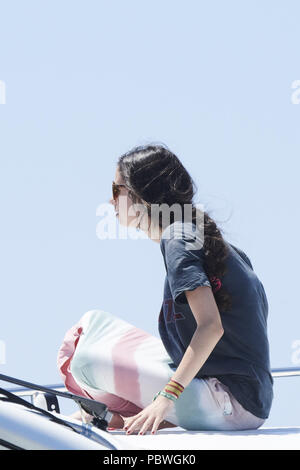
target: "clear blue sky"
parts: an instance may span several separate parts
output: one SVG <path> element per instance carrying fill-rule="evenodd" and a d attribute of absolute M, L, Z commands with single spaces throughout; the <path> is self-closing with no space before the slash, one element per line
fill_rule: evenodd
<path fill-rule="evenodd" d="M 179 157 L 198 185 L 197 202 L 202 203 L 223 229 L 225 237 L 247 253 L 265 287 L 269 303 L 269 333 L 272 367 L 294 366 L 292 342 L 300 339 L 298 268 L 299 196 L 300 105 L 291 104 L 292 82 L 300 79 L 299 42 L 299 1 L 223 1 L 177 0 L 151 1 L 20 1 L 0 2 L 0 79 L 6 83 L 6 105 L 0 105 L 0 189 L 1 230 L 0 235 L 1 328 L 0 339 L 5 342 L 6 362 L 0 365 L 1 373 L 43 384 L 56 383 L 61 380 L 56 367 L 56 355 L 65 333 L 88 309 L 105 309 L 158 337 L 157 321 L 162 300 L 165 269 L 159 245 L 150 240 L 98 240 L 96 207 L 109 200 L 117 157 L 135 145 L 156 141 L 165 142 Z M 298 398 L 299 378 L 275 379 L 275 398 L 268 425 L 300 424 L 300 415 L 294 412 Z M 300 353 L 294 355 L 300 364 Z"/>

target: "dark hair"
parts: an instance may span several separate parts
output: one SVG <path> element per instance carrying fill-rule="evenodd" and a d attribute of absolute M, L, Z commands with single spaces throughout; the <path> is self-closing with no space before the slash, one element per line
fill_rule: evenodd
<path fill-rule="evenodd" d="M 195 221 L 199 208 L 196 208 L 193 199 L 197 190 L 195 183 L 188 172 L 175 154 L 164 144 L 138 145 L 118 158 L 117 164 L 121 175 L 129 190 L 128 195 L 134 203 L 161 204 L 165 203 L 171 206 L 176 203 L 182 206 L 182 213 L 185 204 L 192 204 L 192 221 Z M 204 210 L 201 215 L 204 226 L 204 241 L 203 245 L 204 261 L 204 268 L 212 285 L 214 295 L 219 311 L 225 311 L 231 308 L 231 297 L 223 285 L 222 278 L 226 271 L 226 260 L 229 250 L 220 230 L 213 219 Z M 170 224 L 174 222 L 176 216 L 171 211 L 170 216 Z M 159 226 L 164 229 L 162 222 L 162 214 L 159 212 Z M 151 207 L 147 206 L 148 215 L 151 216 Z"/>

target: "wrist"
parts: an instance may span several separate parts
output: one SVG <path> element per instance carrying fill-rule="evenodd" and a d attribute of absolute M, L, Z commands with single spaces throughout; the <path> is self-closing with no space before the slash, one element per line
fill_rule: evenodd
<path fill-rule="evenodd" d="M 170 379 L 168 383 L 166 385 L 162 391 L 170 396 L 170 398 L 174 398 L 175 400 L 179 398 L 185 387 L 179 383 L 179 382 L 172 379 Z"/>
<path fill-rule="evenodd" d="M 171 406 L 172 404 L 174 405 L 176 400 L 171 399 L 161 394 L 161 390 L 157 395 L 158 396 L 154 397 L 153 401 L 155 400 L 159 402 L 160 403 L 165 403 L 167 405 Z"/>
<path fill-rule="evenodd" d="M 167 399 L 170 401 L 177 401 L 181 394 L 184 390 L 184 386 L 183 386 L 178 382 L 174 380 L 171 379 L 168 383 L 164 388 L 164 389 L 156 393 L 155 397 L 154 395 L 153 401 L 157 399 L 158 396 L 162 396 L 162 397 Z"/>

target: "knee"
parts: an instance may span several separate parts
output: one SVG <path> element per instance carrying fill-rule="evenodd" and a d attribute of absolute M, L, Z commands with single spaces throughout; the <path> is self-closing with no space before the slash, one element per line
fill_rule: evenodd
<path fill-rule="evenodd" d="M 86 356 L 85 352 L 76 351 L 76 353 L 73 357 L 70 363 L 70 371 L 75 381 L 79 381 L 88 385 L 87 380 L 88 375 L 87 371 L 88 363 L 87 354 Z"/>

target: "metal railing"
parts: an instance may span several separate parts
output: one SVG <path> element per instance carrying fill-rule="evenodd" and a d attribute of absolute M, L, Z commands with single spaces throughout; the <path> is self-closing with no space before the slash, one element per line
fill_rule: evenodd
<path fill-rule="evenodd" d="M 23 387 L 17 387 L 15 388 L 6 388 L 6 390 L 18 396 L 24 397 L 25 396 L 30 396 L 34 394 L 37 390 L 27 388 Z M 45 387 L 54 390 L 56 390 L 65 392 L 69 392 L 67 388 L 64 385 L 60 384 L 52 384 L 48 385 L 42 385 Z M 39 393 L 44 393 L 41 391 L 39 391 Z"/>
<path fill-rule="evenodd" d="M 275 368 L 271 369 L 271 373 L 273 378 L 282 377 L 287 377 L 300 376 L 300 367 L 286 367 L 284 368 Z M 23 387 L 18 387 L 14 388 L 5 389 L 18 396 L 22 397 L 27 396 L 31 397 L 31 402 L 33 401 L 32 398 L 37 392 L 36 390 Z M 44 385 L 44 387 L 48 388 L 53 390 L 64 391 L 68 392 L 67 388 L 61 384 L 51 384 L 49 385 Z M 40 394 L 44 392 L 39 391 Z"/>
<path fill-rule="evenodd" d="M 275 377 L 283 377 L 300 376 L 300 367 L 289 367 L 285 368 L 275 368 L 271 369 L 272 376 Z"/>

